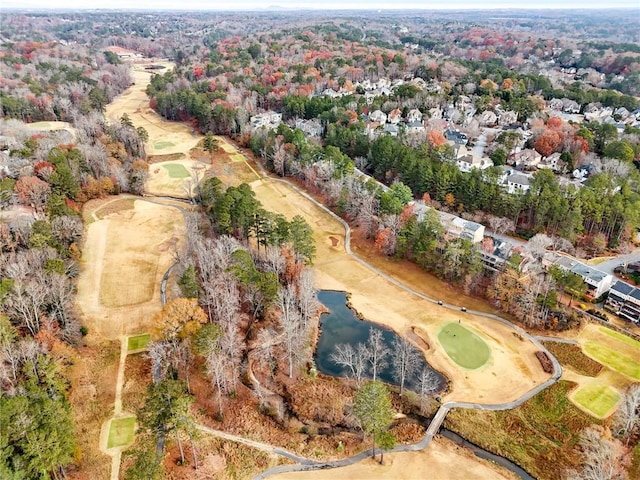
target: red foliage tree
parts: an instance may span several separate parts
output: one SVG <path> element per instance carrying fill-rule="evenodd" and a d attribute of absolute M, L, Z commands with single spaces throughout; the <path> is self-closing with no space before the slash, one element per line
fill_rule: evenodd
<path fill-rule="evenodd" d="M 446 139 L 441 131 L 435 130 L 430 130 L 427 134 L 427 141 L 432 147 L 436 148 L 446 143 Z"/>
<path fill-rule="evenodd" d="M 551 130 L 544 130 L 538 137 L 534 142 L 534 146 L 535 150 L 543 156 L 546 157 L 557 151 L 564 140 L 563 136 L 560 132 Z"/>

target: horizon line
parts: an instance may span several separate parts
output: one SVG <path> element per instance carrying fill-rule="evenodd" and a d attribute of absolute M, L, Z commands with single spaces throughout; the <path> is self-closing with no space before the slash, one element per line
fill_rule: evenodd
<path fill-rule="evenodd" d="M 19 6 L 4 6 L 0 11 L 41 11 L 45 10 L 52 11 L 85 11 L 89 12 L 104 11 L 128 11 L 151 12 L 161 11 L 168 12 L 253 12 L 262 13 L 266 12 L 307 11 L 321 12 L 342 11 L 375 11 L 379 12 L 420 11 L 542 11 L 546 10 L 553 11 L 585 11 L 640 10 L 633 6 L 617 6 L 604 8 L 599 6 L 542 6 L 538 7 L 534 6 L 523 7 L 513 6 L 480 7 L 462 6 L 454 8 L 448 7 L 432 7 L 428 8 L 418 7 L 398 7 L 394 8 L 355 6 L 345 7 L 333 6 L 329 8 L 299 7 L 280 7 L 276 5 L 269 7 L 258 8 L 254 7 L 240 8 L 212 8 L 208 6 L 198 7 L 199 6 L 179 8 L 167 7 L 130 7 L 126 6 L 118 7 L 75 7 L 53 6 Z"/>

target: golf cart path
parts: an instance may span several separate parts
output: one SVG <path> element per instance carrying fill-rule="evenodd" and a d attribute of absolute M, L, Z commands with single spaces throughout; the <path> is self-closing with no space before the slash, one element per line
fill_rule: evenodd
<path fill-rule="evenodd" d="M 493 314 L 474 310 L 465 310 L 469 313 L 491 319 L 509 327 L 519 335 L 533 343 L 540 350 L 546 353 L 551 360 L 554 368 L 553 375 L 544 382 L 536 386 L 515 400 L 499 404 L 484 404 L 464 402 L 447 402 L 441 405 L 431 422 L 423 439 L 418 443 L 407 445 L 401 445 L 394 448 L 390 452 L 414 451 L 426 448 L 440 428 L 448 412 L 453 408 L 464 408 L 490 411 L 511 409 L 520 405 L 559 380 L 562 375 L 562 367 L 556 358 L 541 344 L 540 339 L 548 340 L 544 337 L 539 338 L 528 333 L 522 328 L 503 318 Z M 369 270 L 379 275 L 398 287 L 413 295 L 430 302 L 459 312 L 462 307 L 439 301 L 413 289 L 399 280 L 375 267 L 351 251 L 350 245 L 351 229 L 348 223 L 310 195 L 286 179 L 272 177 L 257 159 L 255 163 L 260 171 L 262 181 L 276 181 L 286 185 L 327 213 L 340 223 L 345 230 L 345 237 L 344 248 L 346 253 Z M 263 479 L 275 474 L 293 471 L 304 471 L 340 467 L 355 464 L 371 455 L 371 449 L 357 455 L 337 461 L 319 462 L 309 459 L 297 465 L 287 465 L 271 468 L 257 475 L 254 479 Z M 249 163 L 247 157 L 241 150 L 236 150 L 245 157 L 245 161 Z M 223 142 L 235 146 L 222 137 Z"/>

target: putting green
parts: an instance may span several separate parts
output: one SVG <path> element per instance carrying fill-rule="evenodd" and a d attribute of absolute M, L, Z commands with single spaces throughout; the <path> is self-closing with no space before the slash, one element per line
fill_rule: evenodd
<path fill-rule="evenodd" d="M 610 414 L 620 399 L 620 395 L 615 389 L 610 386 L 600 382 L 594 381 L 576 390 L 572 397 L 575 403 L 592 413 L 596 417 L 602 419 Z"/>
<path fill-rule="evenodd" d="M 170 178 L 185 178 L 189 177 L 189 173 L 187 169 L 183 165 L 179 164 L 170 163 L 162 165 L 168 172 Z"/>
<path fill-rule="evenodd" d="M 127 345 L 128 351 L 133 351 L 142 349 L 147 347 L 150 340 L 150 334 L 142 334 L 140 335 L 132 336 L 128 338 L 128 343 Z"/>
<path fill-rule="evenodd" d="M 469 369 L 476 369 L 482 366 L 489 360 L 491 352 L 489 347 L 482 338 L 460 324 L 451 322 L 444 325 L 438 333 L 438 339 L 444 348 L 448 356 L 455 362 L 462 367 Z"/>
<path fill-rule="evenodd" d="M 176 145 L 175 144 L 169 141 L 162 141 L 154 143 L 154 148 L 158 150 L 159 150 L 166 148 L 173 147 Z"/>
<path fill-rule="evenodd" d="M 118 418 L 111 421 L 109 429 L 109 433 L 107 445 L 107 448 L 124 447 L 131 445 L 134 439 L 136 417 L 126 417 L 124 418 Z"/>
<path fill-rule="evenodd" d="M 608 367 L 629 377 L 636 380 L 640 380 L 640 362 L 618 351 L 596 342 L 589 341 L 584 344 L 583 349 L 585 353 L 597 361 Z"/>

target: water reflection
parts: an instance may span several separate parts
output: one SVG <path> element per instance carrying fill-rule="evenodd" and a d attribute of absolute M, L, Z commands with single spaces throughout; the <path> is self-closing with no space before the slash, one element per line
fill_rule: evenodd
<path fill-rule="evenodd" d="M 315 360 L 318 371 L 324 374 L 336 377 L 348 376 L 348 369 L 333 362 L 330 357 L 335 350 L 336 344 L 349 343 L 355 348 L 359 342 L 366 343 L 369 336 L 369 329 L 373 328 L 381 331 L 386 346 L 391 350 L 393 345 L 393 340 L 398 337 L 394 332 L 371 322 L 359 319 L 353 310 L 348 307 L 346 293 L 335 291 L 319 291 L 318 298 L 327 308 L 330 312 L 323 315 L 320 321 L 321 333 L 315 355 Z M 390 356 L 386 358 L 389 364 L 378 372 L 379 379 L 387 383 L 399 386 L 399 378 L 393 373 Z M 410 389 L 415 390 L 418 384 L 418 376 L 424 368 L 432 369 L 421 354 L 420 363 L 415 375 L 405 381 L 405 387 Z M 445 387 L 445 380 L 443 376 L 436 372 L 439 391 Z"/>

